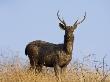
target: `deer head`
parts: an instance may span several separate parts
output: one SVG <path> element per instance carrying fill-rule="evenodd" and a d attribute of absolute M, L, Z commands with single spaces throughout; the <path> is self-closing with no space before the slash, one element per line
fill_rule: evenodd
<path fill-rule="evenodd" d="M 60 22 L 59 25 L 59 27 L 67 32 L 72 32 L 73 33 L 75 29 L 76 29 L 79 24 L 80 24 L 85 20 L 86 16 L 86 11 L 84 17 L 81 21 L 76 20 L 74 24 L 71 26 L 67 26 L 65 21 L 62 19 L 61 21 L 59 14 L 59 10 L 57 13 L 57 16 Z"/>

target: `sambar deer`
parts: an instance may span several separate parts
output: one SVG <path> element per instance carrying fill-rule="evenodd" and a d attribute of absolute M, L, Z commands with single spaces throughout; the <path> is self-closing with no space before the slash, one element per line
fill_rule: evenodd
<path fill-rule="evenodd" d="M 72 57 L 73 46 L 74 40 L 74 32 L 79 24 L 80 24 L 84 21 L 86 17 L 86 13 L 85 12 L 84 18 L 80 21 L 76 20 L 74 24 L 71 26 L 67 26 L 66 22 L 64 20 L 60 19 L 59 12 L 58 10 L 57 15 L 57 16 L 60 22 L 59 25 L 60 28 L 65 31 L 64 39 L 64 43 L 60 44 L 55 44 L 39 40 L 33 41 L 28 44 L 25 49 L 25 54 L 28 55 L 28 56 L 30 60 L 30 61 L 31 68 L 34 68 L 40 72 L 41 71 L 43 66 L 49 67 L 53 67 L 55 72 L 55 74 L 58 79 L 59 81 L 60 79 L 60 74 L 59 76 L 60 72 L 59 69 L 60 67 L 61 71 L 65 70 L 70 61 L 71 61 Z"/>

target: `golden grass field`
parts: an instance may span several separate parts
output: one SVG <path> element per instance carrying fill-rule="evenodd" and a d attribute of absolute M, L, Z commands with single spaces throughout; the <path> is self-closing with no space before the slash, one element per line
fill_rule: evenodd
<path fill-rule="evenodd" d="M 29 62 L 27 59 L 26 62 L 23 66 L 22 62 L 20 62 L 20 59 L 15 57 L 15 58 L 12 59 L 5 62 L 3 62 L 3 59 L 0 63 L 0 82 L 57 82 L 56 78 L 54 74 L 53 68 L 45 68 L 44 66 L 43 71 L 44 72 L 37 74 L 36 74 L 32 71 L 27 70 L 29 69 Z M 107 72 L 103 71 L 102 73 L 102 70 L 103 69 L 98 68 L 100 69 L 96 68 L 98 69 L 92 69 L 82 64 L 76 63 L 72 64 L 70 64 L 67 69 L 67 73 L 65 75 L 61 75 L 61 81 L 64 82 L 110 82 L 110 76 L 109 71 Z M 104 75 L 103 72 L 105 73 Z M 14 62 L 11 62 L 12 61 Z"/>

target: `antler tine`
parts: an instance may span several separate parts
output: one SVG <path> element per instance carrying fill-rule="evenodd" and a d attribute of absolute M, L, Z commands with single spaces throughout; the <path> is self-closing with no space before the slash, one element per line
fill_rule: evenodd
<path fill-rule="evenodd" d="M 60 19 L 59 12 L 58 10 L 57 15 L 57 16 L 60 22 L 64 24 L 66 27 L 66 25 L 65 21 Z"/>
<path fill-rule="evenodd" d="M 86 16 L 86 11 L 84 17 L 80 22 L 76 22 L 74 23 L 78 25 L 79 24 L 80 24 L 85 20 Z M 77 19 L 77 21 L 78 21 L 78 20 Z"/>

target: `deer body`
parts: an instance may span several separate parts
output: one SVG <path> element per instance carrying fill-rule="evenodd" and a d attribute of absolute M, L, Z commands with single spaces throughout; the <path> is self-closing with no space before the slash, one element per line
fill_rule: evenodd
<path fill-rule="evenodd" d="M 25 50 L 25 54 L 29 56 L 31 58 L 30 56 L 34 56 L 32 57 L 36 59 L 34 60 L 33 58 L 32 61 L 33 62 L 32 66 L 36 66 L 34 65 L 35 63 L 38 64 L 43 65 L 49 67 L 54 67 L 54 64 L 58 64 L 61 68 L 67 65 L 68 65 L 68 64 L 72 58 L 73 43 L 73 37 L 71 37 L 72 40 L 69 41 L 65 40 L 69 38 L 65 37 L 64 44 L 55 44 L 39 40 L 34 41 L 29 43 L 26 48 Z M 36 60 L 37 62 L 37 63 L 35 62 Z"/>
<path fill-rule="evenodd" d="M 86 13 L 83 20 L 79 22 L 78 21 L 78 20 L 75 22 L 73 26 L 67 26 L 64 20 L 62 21 L 59 17 L 58 13 L 60 12 L 58 11 L 57 15 L 59 20 L 60 20 L 61 23 L 59 23 L 60 28 L 64 30 L 65 32 L 64 39 L 64 43 L 60 44 L 55 44 L 39 40 L 34 41 L 29 43 L 26 47 L 25 50 L 25 54 L 28 55 L 28 56 L 30 60 L 31 67 L 36 69 L 40 72 L 41 71 L 43 66 L 50 67 L 54 67 L 55 75 L 59 78 L 58 74 L 59 76 L 60 72 L 59 74 L 59 68 L 61 68 L 61 70 L 66 68 L 70 61 L 71 61 L 72 57 L 73 46 L 74 38 L 74 33 L 73 33 L 75 29 L 76 29 L 78 24 L 82 23 L 85 19 Z"/>

